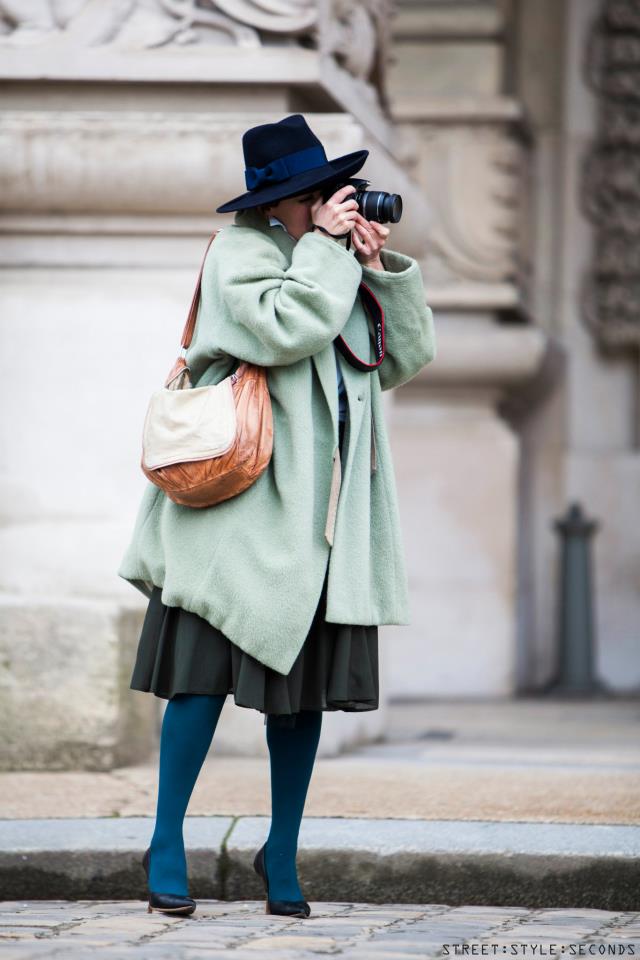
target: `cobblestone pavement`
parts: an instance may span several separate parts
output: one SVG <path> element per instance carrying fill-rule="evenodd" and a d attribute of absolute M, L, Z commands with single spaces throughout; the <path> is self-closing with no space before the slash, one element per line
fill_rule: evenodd
<path fill-rule="evenodd" d="M 404 904 L 311 903 L 312 915 L 304 920 L 267 916 L 264 901 L 199 901 L 196 913 L 190 918 L 173 918 L 156 912 L 148 914 L 145 901 L 37 901 L 0 903 L 0 959 L 5 960 L 40 958 L 111 958 L 145 957 L 172 960 L 195 960 L 203 958 L 310 960 L 326 954 L 345 960 L 412 960 L 419 957 L 479 956 L 546 957 L 600 956 L 633 957 L 640 955 L 640 913 L 581 909 L 530 909 L 525 908 Z"/>

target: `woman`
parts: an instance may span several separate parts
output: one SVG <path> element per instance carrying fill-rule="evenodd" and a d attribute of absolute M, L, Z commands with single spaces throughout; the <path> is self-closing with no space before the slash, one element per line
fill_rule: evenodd
<path fill-rule="evenodd" d="M 233 224 L 220 230 L 205 260 L 198 320 L 187 358 L 194 387 L 219 382 L 244 361 L 266 367 L 274 423 L 273 452 L 268 468 L 241 494 L 202 510 L 177 505 L 151 482 L 145 491 L 132 538 L 118 572 L 149 598 L 130 687 L 167 699 L 160 741 L 159 786 L 155 830 L 144 859 L 149 885 L 149 910 L 191 914 L 196 904 L 189 896 L 182 828 L 189 799 L 213 736 L 226 695 L 231 692 L 237 704 L 263 712 L 270 758 L 272 817 L 268 838 L 253 862 L 266 887 L 267 912 L 303 917 L 311 914 L 295 874 L 298 836 L 325 710 L 356 711 L 378 709 L 378 624 L 409 623 L 408 594 L 392 460 L 384 422 L 381 393 L 410 379 L 435 356 L 435 335 L 418 264 L 410 257 L 385 249 L 389 228 L 361 217 L 348 179 L 364 166 L 366 149 L 330 161 L 303 117 L 298 114 L 248 130 L 243 137 L 247 192 L 218 208 L 217 213 L 236 211 Z M 377 365 L 361 295 L 363 282 L 385 311 L 384 359 Z M 335 346 L 341 336 L 349 351 L 372 367 L 353 366 Z"/>

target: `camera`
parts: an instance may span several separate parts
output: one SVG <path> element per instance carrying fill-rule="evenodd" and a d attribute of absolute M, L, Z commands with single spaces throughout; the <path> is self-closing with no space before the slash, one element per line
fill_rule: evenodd
<path fill-rule="evenodd" d="M 347 180 L 332 184 L 323 188 L 323 202 L 327 201 L 337 190 L 346 185 L 350 184 L 356 186 L 356 192 L 350 195 L 347 199 L 355 199 L 358 203 L 358 212 L 367 220 L 382 223 L 390 222 L 395 223 L 400 221 L 402 213 L 402 197 L 397 194 L 392 194 L 382 191 L 367 191 L 369 180 L 357 178 L 352 178 Z"/>

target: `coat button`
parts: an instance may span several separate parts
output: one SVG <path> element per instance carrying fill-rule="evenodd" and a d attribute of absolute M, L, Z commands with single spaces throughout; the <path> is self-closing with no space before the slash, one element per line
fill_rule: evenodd
<path fill-rule="evenodd" d="M 358 400 L 361 401 L 364 399 L 364 395 L 363 394 L 359 394 L 357 397 Z"/>

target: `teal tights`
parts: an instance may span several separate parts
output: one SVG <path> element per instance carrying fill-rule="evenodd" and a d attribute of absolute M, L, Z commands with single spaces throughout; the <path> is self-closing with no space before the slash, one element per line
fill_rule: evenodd
<path fill-rule="evenodd" d="M 189 895 L 183 835 L 183 822 L 192 792 L 211 743 L 226 695 L 180 694 L 168 701 L 164 714 L 160 742 L 159 783 L 155 830 L 152 837 L 149 887 L 153 892 Z M 297 880 L 295 863 L 300 825 L 321 731 L 322 711 L 300 711 L 293 727 L 278 726 L 267 716 L 267 741 L 270 755 L 272 816 L 266 851 L 266 862 L 270 899 L 304 899 Z"/>
<path fill-rule="evenodd" d="M 298 712 L 295 727 L 281 727 L 272 722 L 271 717 L 267 717 L 267 740 L 270 758 L 272 816 L 265 854 L 266 871 L 269 883 L 269 897 L 273 900 L 283 899 L 300 900 L 303 896 L 298 883 L 295 863 L 300 825 L 321 731 L 322 710 Z"/>

